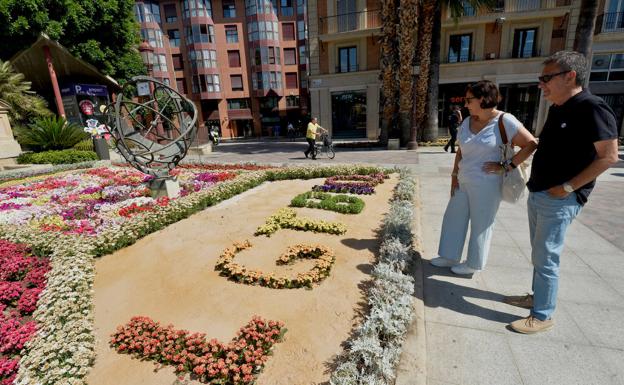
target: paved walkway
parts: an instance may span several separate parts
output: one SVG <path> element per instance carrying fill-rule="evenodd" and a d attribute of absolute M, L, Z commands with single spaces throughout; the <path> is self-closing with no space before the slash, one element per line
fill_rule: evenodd
<path fill-rule="evenodd" d="M 501 301 L 503 295 L 527 293 L 531 285 L 530 247 L 525 202 L 514 205 L 503 203 L 498 214 L 487 270 L 470 279 L 454 276 L 446 269 L 434 268 L 426 262 L 436 254 L 443 212 L 449 197 L 450 175 L 453 157 L 438 148 L 421 148 L 417 152 L 397 151 L 338 151 L 335 160 L 317 160 L 321 163 L 373 163 L 381 165 L 403 165 L 415 169 L 420 179 L 422 218 L 423 264 L 421 268 L 424 293 L 424 322 L 415 322 L 405 346 L 405 353 L 397 384 L 425 384 L 433 385 L 532 384 L 591 385 L 624 384 L 624 221 L 624 160 L 602 176 L 586 207 L 570 228 L 562 256 L 561 281 L 558 306 L 555 316 L 556 326 L 552 331 L 532 336 L 520 335 L 505 329 L 509 322 L 527 315 L 529 311 L 505 305 Z M 205 162 L 244 162 L 301 164 L 314 162 L 303 157 L 304 143 L 247 143 L 222 143 L 213 154 L 193 158 Z"/>

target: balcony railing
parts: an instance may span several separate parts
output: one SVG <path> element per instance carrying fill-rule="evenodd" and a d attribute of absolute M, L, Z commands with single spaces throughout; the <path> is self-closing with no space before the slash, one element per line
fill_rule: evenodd
<path fill-rule="evenodd" d="M 331 34 L 354 31 L 372 29 L 381 27 L 381 20 L 379 10 L 367 10 L 367 11 L 347 13 L 319 18 L 319 28 L 322 34 Z"/>
<path fill-rule="evenodd" d="M 353 64 L 351 65 L 342 65 L 336 66 L 336 73 L 342 73 L 355 72 L 359 71 L 359 67 L 357 64 Z"/>
<path fill-rule="evenodd" d="M 598 16 L 596 22 L 596 34 L 600 33 L 619 32 L 624 32 L 624 12 L 618 12 L 616 13 L 605 13 Z"/>
<path fill-rule="evenodd" d="M 464 13 L 463 17 L 468 17 L 481 16 L 493 13 L 511 13 L 520 12 L 537 11 L 547 9 L 552 9 L 563 6 L 568 6 L 571 4 L 571 0 L 497 0 L 495 6 L 490 10 L 484 8 L 476 10 L 467 3 L 464 4 Z"/>

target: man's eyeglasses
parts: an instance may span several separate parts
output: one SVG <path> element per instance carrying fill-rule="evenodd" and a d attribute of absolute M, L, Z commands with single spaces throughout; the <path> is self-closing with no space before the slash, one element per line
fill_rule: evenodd
<path fill-rule="evenodd" d="M 549 74 L 543 75 L 538 77 L 538 80 L 543 83 L 547 83 L 557 76 L 571 72 L 571 70 L 565 70 L 567 71 L 557 72 L 559 73 Z"/>

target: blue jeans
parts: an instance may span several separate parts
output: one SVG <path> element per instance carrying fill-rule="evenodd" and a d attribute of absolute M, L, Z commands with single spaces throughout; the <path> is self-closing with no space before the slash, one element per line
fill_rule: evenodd
<path fill-rule="evenodd" d="M 532 262 L 534 267 L 533 278 L 533 287 L 534 297 L 531 315 L 541 320 L 546 320 L 550 318 L 555 309 L 558 287 L 559 277 L 560 255 L 563 248 L 566 230 L 575 217 L 580 213 L 582 206 L 577 202 L 575 194 L 570 194 L 564 198 L 551 197 L 546 191 L 530 193 L 527 201 L 530 236 L 532 251 Z"/>
<path fill-rule="evenodd" d="M 497 179 L 489 181 L 481 181 L 470 183 L 462 182 L 449 201 L 444 215 L 438 251 L 438 255 L 444 258 L 459 262 L 461 258 L 469 223 L 470 223 L 470 236 L 467 254 L 467 266 L 480 271 L 485 267 L 489 251 L 495 217 L 501 201 L 501 182 Z"/>

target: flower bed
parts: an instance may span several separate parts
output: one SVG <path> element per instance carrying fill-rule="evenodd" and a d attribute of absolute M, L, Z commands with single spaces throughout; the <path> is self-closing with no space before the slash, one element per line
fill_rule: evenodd
<path fill-rule="evenodd" d="M 41 258 L 30 255 L 29 251 L 25 246 L 16 244 L 0 239 L 0 384 L 5 385 L 12 384 L 18 370 L 20 359 L 25 343 L 30 340 L 36 331 L 36 324 L 30 317 L 37 307 L 37 303 L 40 294 L 46 285 L 45 276 L 49 269 L 49 261 L 45 258 Z"/>
<path fill-rule="evenodd" d="M 157 364 L 173 366 L 176 374 L 181 375 L 190 374 L 192 378 L 204 383 L 217 384 L 251 384 L 255 382 L 255 375 L 261 371 L 274 344 L 281 341 L 286 330 L 280 321 L 267 321 L 255 316 L 247 325 L 241 328 L 234 339 L 226 345 L 214 339 L 207 341 L 204 333 L 191 333 L 185 330 L 175 330 L 171 324 L 165 327 L 147 317 L 133 317 L 128 324 L 118 327 L 117 332 L 112 335 L 110 345 L 120 353 L 129 354 L 138 359 L 155 361 Z"/>
<path fill-rule="evenodd" d="M 117 227 L 129 217 L 141 212 L 154 211 L 154 206 L 165 206 L 169 204 L 168 200 L 156 200 L 150 197 L 150 192 L 144 183 L 152 178 L 137 171 L 127 168 L 95 168 L 81 172 L 66 174 L 59 177 L 53 176 L 23 184 L 0 187 L 0 223 L 15 225 L 27 225 L 41 230 L 94 236 L 109 228 Z M 183 196 L 211 187 L 216 184 L 235 177 L 234 173 L 191 172 L 184 169 L 176 172 L 180 182 Z"/>
<path fill-rule="evenodd" d="M 389 177 L 384 173 L 379 173 L 368 175 L 339 175 L 327 178 L 324 184 L 334 184 L 339 185 L 346 182 L 357 185 L 374 187 L 379 184 L 385 182 L 383 181 Z"/>
<path fill-rule="evenodd" d="M 306 218 L 298 218 L 296 212 L 292 209 L 285 208 L 278 210 L 277 213 L 268 218 L 265 224 L 261 226 L 256 230 L 255 235 L 263 235 L 270 236 L 280 229 L 290 229 L 300 231 L 308 231 L 341 235 L 346 232 L 346 227 L 344 224 L 337 222 L 330 222 L 319 220 L 313 220 Z"/>
<path fill-rule="evenodd" d="M 355 183 L 342 183 L 338 184 L 333 184 L 317 185 L 313 186 L 312 191 L 331 193 L 346 193 L 362 195 L 369 195 L 375 192 L 374 188 L 369 186 L 365 186 Z"/>
<path fill-rule="evenodd" d="M 332 266 L 335 261 L 335 256 L 332 250 L 322 245 L 317 245 L 311 246 L 302 244 L 288 247 L 287 251 L 280 256 L 276 262 L 279 265 L 289 264 L 298 259 L 315 259 L 316 261 L 313 267 L 307 272 L 298 274 L 295 278 L 276 276 L 273 274 L 267 274 L 257 270 L 250 270 L 232 261 L 238 253 L 253 246 L 249 241 L 240 243 L 234 243 L 233 247 L 226 249 L 219 258 L 215 266 L 215 271 L 220 271 L 221 275 L 225 276 L 237 282 L 248 284 L 280 289 L 287 288 L 297 288 L 304 287 L 311 288 L 313 284 L 321 281 L 329 275 Z"/>
<path fill-rule="evenodd" d="M 344 195 L 335 195 L 319 192 L 306 192 L 295 197 L 291 202 L 291 206 L 296 207 L 303 207 L 314 208 L 333 211 L 345 214 L 358 214 L 364 209 L 364 203 L 360 198 Z"/>
<path fill-rule="evenodd" d="M 145 236 L 217 203 L 257 186 L 266 181 L 320 178 L 343 174 L 368 174 L 381 172 L 379 168 L 370 166 L 311 166 L 242 172 L 233 178 L 173 200 L 164 206 L 155 205 L 154 210 L 128 217 L 114 226 L 101 228 L 102 224 L 97 224 L 94 235 L 79 233 L 52 231 L 2 220 L 5 216 L 3 211 L 0 216 L 0 237 L 14 242 L 27 244 L 38 255 L 44 255 L 50 258 L 51 269 L 47 275 L 47 286 L 40 296 L 37 309 L 32 316 L 37 323 L 38 331 L 26 345 L 14 385 L 55 385 L 59 384 L 86 385 L 86 376 L 94 360 L 94 347 L 92 291 L 94 276 L 94 258 L 117 250 L 133 243 Z M 0 185 L 0 191 L 7 187 L 26 186 L 48 179 L 48 175 L 33 176 L 25 172 L 26 180 L 11 180 Z M 69 168 L 50 168 L 45 171 L 64 170 Z M 83 174 L 83 170 L 77 170 L 73 175 Z M 2 371 L 11 366 L 3 364 Z"/>

